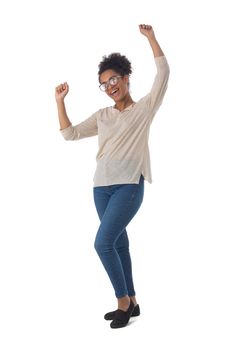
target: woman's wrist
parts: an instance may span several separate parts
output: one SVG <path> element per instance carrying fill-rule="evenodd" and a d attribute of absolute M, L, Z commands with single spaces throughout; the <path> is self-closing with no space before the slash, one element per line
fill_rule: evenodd
<path fill-rule="evenodd" d="M 64 105 L 64 99 L 56 99 L 57 106 L 58 105 Z"/>

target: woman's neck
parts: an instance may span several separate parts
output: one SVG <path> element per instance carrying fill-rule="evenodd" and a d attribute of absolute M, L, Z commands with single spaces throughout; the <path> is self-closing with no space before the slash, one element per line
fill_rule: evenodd
<path fill-rule="evenodd" d="M 123 100 L 119 101 L 115 104 L 114 108 L 119 109 L 117 110 L 122 111 L 129 106 L 134 102 L 131 97 L 130 95 L 127 95 Z"/>

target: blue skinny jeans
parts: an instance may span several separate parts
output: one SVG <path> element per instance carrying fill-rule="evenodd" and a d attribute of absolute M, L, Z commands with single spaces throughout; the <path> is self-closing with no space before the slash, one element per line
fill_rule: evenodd
<path fill-rule="evenodd" d="M 115 292 L 116 297 L 119 298 L 123 297 L 127 295 L 131 296 L 135 295 L 133 280 L 131 259 L 129 249 L 129 242 L 126 228 L 129 223 L 137 212 L 140 207 L 143 200 L 144 192 L 144 177 L 141 175 L 139 184 L 125 184 L 105 186 L 99 186 L 93 188 L 94 201 L 99 218 L 101 222 L 96 236 L 94 246 L 105 269 L 109 277 Z"/>

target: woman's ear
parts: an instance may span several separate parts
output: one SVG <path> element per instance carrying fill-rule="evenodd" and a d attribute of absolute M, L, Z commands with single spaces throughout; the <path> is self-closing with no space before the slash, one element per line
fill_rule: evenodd
<path fill-rule="evenodd" d="M 130 76 L 126 75 L 124 77 L 125 80 L 124 80 L 128 85 L 129 83 L 129 77 Z"/>

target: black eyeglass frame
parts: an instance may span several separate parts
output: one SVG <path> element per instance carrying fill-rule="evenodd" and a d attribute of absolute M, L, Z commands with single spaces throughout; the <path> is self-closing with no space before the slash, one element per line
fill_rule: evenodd
<path fill-rule="evenodd" d="M 110 84 L 110 86 L 114 86 L 118 83 L 119 79 L 123 77 L 124 76 L 119 75 L 117 76 L 113 76 L 109 78 L 107 82 L 104 82 L 99 85 L 100 90 L 103 92 L 105 92 Z"/>

